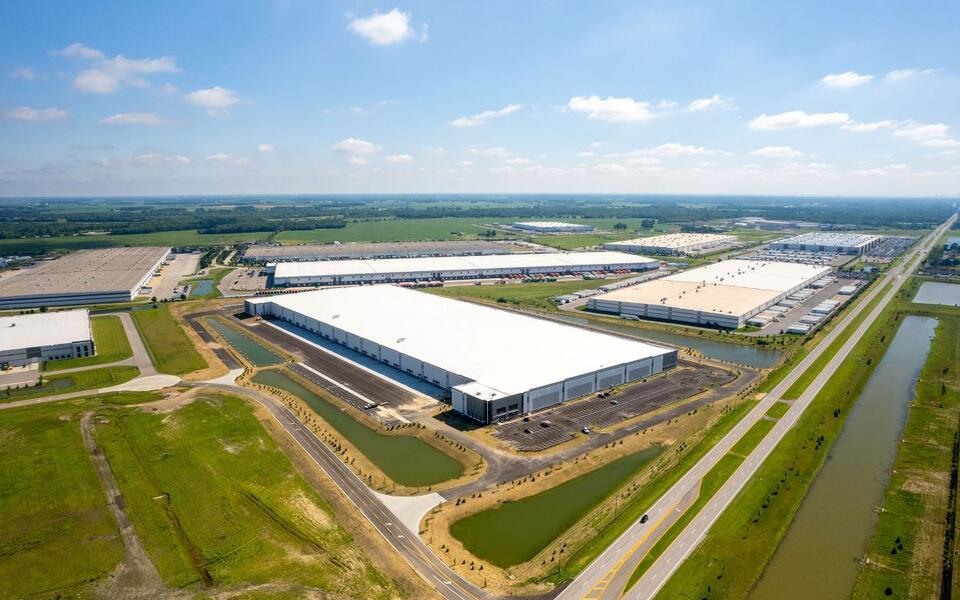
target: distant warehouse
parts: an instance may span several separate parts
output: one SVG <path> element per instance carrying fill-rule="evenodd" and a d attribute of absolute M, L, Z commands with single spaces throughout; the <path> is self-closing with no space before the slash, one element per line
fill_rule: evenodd
<path fill-rule="evenodd" d="M 728 260 L 681 272 L 655 280 L 590 298 L 587 307 L 596 311 L 658 320 L 734 329 L 744 326 L 748 319 L 830 272 L 830 267 L 793 263 L 741 260 Z"/>
<path fill-rule="evenodd" d="M 94 354 L 94 349 L 88 311 L 84 309 L 0 317 L 0 366 L 17 366 L 44 361 L 86 357 Z"/>
<path fill-rule="evenodd" d="M 82 250 L 58 259 L 39 264 L 0 281 L 0 309 L 5 309 L 121 302 L 133 300 L 162 265 L 171 249 L 166 247 L 126 247 L 95 250 Z"/>
<path fill-rule="evenodd" d="M 272 263 L 267 265 L 267 273 L 273 277 L 273 286 L 304 285 L 340 285 L 428 280 L 468 279 L 517 275 L 558 273 L 563 274 L 621 270 L 639 271 L 659 268 L 659 261 L 650 258 L 614 252 L 575 252 L 569 253 L 521 254 L 460 257 L 432 257 L 401 259 L 383 259 Z"/>
<path fill-rule="evenodd" d="M 677 351 L 636 341 L 390 285 L 330 289 L 245 300 L 246 313 L 280 319 L 348 347 L 451 392 L 453 409 L 486 424 L 519 415 L 664 371 L 677 365 Z"/>
<path fill-rule="evenodd" d="M 606 250 L 665 255 L 689 255 L 733 245 L 737 240 L 736 236 L 728 235 L 697 233 L 674 233 L 670 234 L 606 243 L 602 246 Z"/>
<path fill-rule="evenodd" d="M 258 245 L 251 246 L 244 252 L 243 261 L 250 262 L 332 260 L 382 258 L 405 258 L 427 256 L 441 256 L 511 254 L 509 245 L 494 242 L 482 241 L 428 241 L 426 242 L 402 242 L 280 245 L 276 246 Z"/>
<path fill-rule="evenodd" d="M 881 236 L 846 232 L 810 232 L 770 243 L 769 248 L 777 250 L 798 250 L 812 252 L 826 252 L 838 254 L 860 255 L 877 246 L 881 240 Z"/>
<path fill-rule="evenodd" d="M 588 233 L 594 231 L 594 226 L 587 224 L 575 224 L 562 222 L 536 221 L 534 222 L 515 222 L 512 226 L 517 229 L 539 233 Z"/>

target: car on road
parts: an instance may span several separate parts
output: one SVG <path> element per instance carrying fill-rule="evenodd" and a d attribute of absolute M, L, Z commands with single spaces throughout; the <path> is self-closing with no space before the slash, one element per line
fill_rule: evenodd
<path fill-rule="evenodd" d="M 617 405 L 619 404 L 619 400 L 613 399 L 614 400 L 610 400 L 610 404 L 613 405 Z"/>
<path fill-rule="evenodd" d="M 590 434 L 591 432 L 590 428 L 585 426 L 581 428 L 581 432 L 585 434 Z"/>
<path fill-rule="evenodd" d="M 645 523 L 648 521 L 649 517 L 649 515 L 648 514 L 644 514 L 641 518 L 640 521 L 641 523 Z"/>
<path fill-rule="evenodd" d="M 544 420 L 540 422 L 541 427 L 547 428 L 551 426 L 553 424 L 548 420 Z"/>

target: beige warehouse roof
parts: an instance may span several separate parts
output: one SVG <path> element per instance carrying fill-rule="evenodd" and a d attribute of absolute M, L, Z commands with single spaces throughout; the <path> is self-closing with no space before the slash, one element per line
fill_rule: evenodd
<path fill-rule="evenodd" d="M 667 306 L 691 310 L 736 315 L 745 314 L 760 305 L 778 296 L 781 292 L 752 288 L 718 285 L 703 285 L 691 282 L 670 281 L 665 278 L 644 284 L 611 292 L 594 298 L 601 301 L 612 301 Z"/>

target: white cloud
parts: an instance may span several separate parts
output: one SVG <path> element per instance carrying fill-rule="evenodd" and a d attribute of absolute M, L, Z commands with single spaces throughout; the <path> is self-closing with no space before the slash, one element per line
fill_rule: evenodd
<path fill-rule="evenodd" d="M 664 109 L 671 109 L 677 107 L 678 103 L 675 101 L 667 99 L 662 99 L 657 102 L 657 108 Z"/>
<path fill-rule="evenodd" d="M 900 173 L 909 172 L 910 168 L 907 164 L 897 163 L 875 168 L 851 171 L 851 174 L 857 176 L 865 177 L 878 176 L 882 176 Z"/>
<path fill-rule="evenodd" d="M 474 162 L 469 160 L 462 160 L 457 163 L 457 166 L 465 168 L 469 168 L 474 166 Z"/>
<path fill-rule="evenodd" d="M 19 67 L 9 72 L 9 77 L 15 79 L 20 79 L 26 81 L 35 81 L 45 79 L 42 75 L 37 74 L 31 67 Z"/>
<path fill-rule="evenodd" d="M 903 125 L 894 131 L 894 136 L 900 138 L 929 147 L 946 148 L 960 147 L 960 142 L 949 136 L 949 126 L 942 123 L 929 124 L 915 123 L 911 122 Z"/>
<path fill-rule="evenodd" d="M 369 164 L 369 160 L 365 158 L 360 157 L 356 156 L 352 156 L 346 160 L 348 163 L 354 166 L 363 166 Z"/>
<path fill-rule="evenodd" d="M 94 63 L 92 67 L 79 72 L 73 80 L 73 87 L 79 91 L 87 93 L 105 94 L 115 92 L 123 85 L 138 87 L 150 87 L 150 83 L 142 76 L 160 73 L 176 73 L 180 72 L 175 59 L 169 56 L 154 58 L 132 59 L 119 55 L 107 59 L 102 51 L 77 43 L 52 53 L 53 54 L 76 60 L 81 60 Z"/>
<path fill-rule="evenodd" d="M 356 138 L 347 138 L 333 145 L 332 148 L 337 151 L 355 155 L 369 155 L 374 154 L 382 150 L 382 147 L 374 143 Z"/>
<path fill-rule="evenodd" d="M 785 158 L 798 157 L 803 155 L 803 153 L 789 146 L 767 146 L 755 150 L 751 152 L 752 155 L 773 158 Z"/>
<path fill-rule="evenodd" d="M 748 125 L 751 129 L 766 130 L 775 130 L 795 128 L 806 128 L 820 126 L 833 126 L 851 123 L 851 119 L 847 113 L 836 112 L 830 113 L 818 113 L 808 114 L 803 111 L 790 111 L 773 115 L 762 114 L 750 121 Z"/>
<path fill-rule="evenodd" d="M 874 79 L 874 75 L 862 75 L 852 71 L 846 71 L 846 72 L 834 74 L 829 74 L 823 77 L 820 82 L 828 86 L 838 88 L 853 88 L 867 83 Z"/>
<path fill-rule="evenodd" d="M 273 153 L 275 150 L 275 145 L 268 143 L 262 143 L 264 144 L 259 144 L 257 148 L 260 153 Z"/>
<path fill-rule="evenodd" d="M 643 101 L 637 101 L 629 97 L 617 98 L 613 97 L 603 98 L 596 96 L 587 97 L 572 97 L 565 107 L 574 112 L 586 113 L 589 119 L 613 122 L 634 122 L 650 120 L 656 116 L 651 110 L 650 103 Z"/>
<path fill-rule="evenodd" d="M 444 156 L 446 153 L 446 149 L 442 147 L 428 146 L 421 148 L 421 151 L 430 156 L 438 157 L 439 156 Z"/>
<path fill-rule="evenodd" d="M 701 98 L 693 100 L 686 108 L 685 110 L 689 112 L 696 112 L 706 110 L 712 108 L 732 108 L 732 100 L 719 94 L 715 94 L 708 98 Z"/>
<path fill-rule="evenodd" d="M 520 104 L 510 104 L 498 110 L 490 110 L 468 116 L 460 117 L 450 122 L 450 124 L 456 127 L 467 128 L 476 127 L 484 124 L 493 119 L 508 115 L 518 111 L 524 106 Z"/>
<path fill-rule="evenodd" d="M 393 154 L 395 155 L 390 155 L 385 158 L 386 162 L 397 163 L 409 163 L 414 161 L 414 157 L 409 154 Z"/>
<path fill-rule="evenodd" d="M 227 114 L 228 110 L 239 102 L 239 98 L 235 91 L 218 86 L 210 88 L 196 90 L 187 94 L 186 97 L 187 102 L 196 106 L 207 109 L 208 114 L 212 116 L 219 116 Z"/>
<path fill-rule="evenodd" d="M 882 120 L 880 121 L 858 123 L 860 122 L 852 122 L 842 126 L 843 129 L 855 132 L 872 132 L 884 129 L 892 129 L 898 126 L 898 122 L 891 120 Z"/>
<path fill-rule="evenodd" d="M 129 165 L 140 166 L 184 166 L 190 164 L 191 160 L 187 156 L 156 153 L 149 153 L 127 158 L 114 158 L 102 159 L 96 162 L 101 166 L 108 167 L 125 166 Z"/>
<path fill-rule="evenodd" d="M 232 155 L 221 153 L 205 156 L 207 161 L 230 166 L 241 167 L 251 164 L 251 160 L 247 157 Z"/>
<path fill-rule="evenodd" d="M 531 163 L 530 159 L 525 158 L 521 158 L 513 158 L 502 161 L 502 164 L 507 165 L 511 165 L 515 166 L 520 165 L 525 165 Z"/>
<path fill-rule="evenodd" d="M 939 69 L 929 68 L 925 69 L 907 68 L 905 69 L 898 69 L 888 72 L 885 76 L 886 79 L 890 81 L 902 81 L 922 76 L 930 75 L 937 72 Z"/>
<path fill-rule="evenodd" d="M 686 145 L 678 143 L 665 143 L 653 148 L 634 151 L 632 154 L 637 155 L 668 156 L 693 155 L 713 154 L 713 152 L 701 146 Z"/>
<path fill-rule="evenodd" d="M 160 117 L 155 113 L 151 112 L 145 113 L 119 113 L 100 120 L 100 124 L 111 125 L 137 125 L 156 126 L 172 124 L 174 122 Z"/>
<path fill-rule="evenodd" d="M 43 109 L 26 106 L 22 106 L 2 111 L 3 118 L 13 120 L 33 122 L 52 121 L 65 119 L 68 115 L 67 111 L 57 108 L 49 108 Z"/>
<path fill-rule="evenodd" d="M 506 148 L 499 146 L 492 147 L 480 145 L 473 145 L 468 147 L 467 153 L 479 156 L 505 158 L 511 154 Z"/>
<path fill-rule="evenodd" d="M 421 32 L 417 34 L 412 25 L 412 17 L 409 13 L 401 11 L 396 7 L 386 13 L 374 12 L 371 16 L 364 18 L 355 18 L 348 25 L 349 30 L 365 38 L 372 43 L 378 45 L 388 45 L 405 41 L 409 39 L 417 39 L 422 42 L 427 40 L 426 25 L 422 26 Z"/>

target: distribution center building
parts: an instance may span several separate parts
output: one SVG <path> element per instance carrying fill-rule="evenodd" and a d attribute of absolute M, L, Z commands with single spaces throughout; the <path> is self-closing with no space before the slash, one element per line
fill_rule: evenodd
<path fill-rule="evenodd" d="M 779 250 L 798 250 L 814 252 L 826 252 L 839 254 L 860 255 L 880 244 L 881 236 L 846 232 L 811 232 L 780 240 L 770 244 L 769 248 Z"/>
<path fill-rule="evenodd" d="M 510 254 L 512 250 L 508 244 L 488 241 L 428 241 L 424 242 L 396 242 L 284 245 L 252 245 L 244 252 L 243 261 L 250 262 L 332 260 L 382 258 L 405 258 L 425 256 L 440 256 Z"/>
<path fill-rule="evenodd" d="M 678 255 L 693 254 L 714 249 L 731 246 L 737 242 L 737 237 L 730 235 L 695 233 L 674 233 L 668 234 L 607 243 L 603 244 L 603 249 L 617 251 L 666 255 Z"/>
<path fill-rule="evenodd" d="M 538 233 L 588 233 L 594 231 L 594 226 L 587 224 L 576 224 L 561 222 L 535 221 L 537 222 L 516 222 L 512 224 L 512 228 Z"/>
<path fill-rule="evenodd" d="M 639 271 L 659 268 L 659 261 L 645 257 L 615 252 L 574 252 L 570 253 L 543 253 L 458 257 L 427 257 L 403 259 L 382 259 L 271 263 L 266 266 L 275 286 L 308 285 L 339 285 L 427 280 L 470 279 L 518 275 L 573 274 L 597 271 L 613 271 L 622 270 Z"/>
<path fill-rule="evenodd" d="M 58 312 L 36 313 L 0 317 L 0 366 L 16 366 L 45 361 L 86 357 L 94 354 L 94 346 L 88 312 L 85 308 Z"/>
<path fill-rule="evenodd" d="M 829 267 L 795 263 L 742 260 L 726 260 L 590 298 L 588 302 L 588 310 L 659 320 L 732 329 L 743 327 L 748 319 L 832 271 Z"/>
<path fill-rule="evenodd" d="M 312 291 L 245 300 L 247 314 L 280 319 L 345 346 L 449 391 L 454 409 L 478 421 L 488 423 L 523 414 L 670 369 L 678 364 L 676 350 L 480 305 L 390 285 L 378 285 Z"/>
<path fill-rule="evenodd" d="M 161 266 L 169 253 L 171 248 L 157 247 L 119 247 L 99 250 L 82 250 L 58 259 L 47 261 L 0 280 L 0 309 L 7 309 L 121 302 L 133 300 Z"/>

